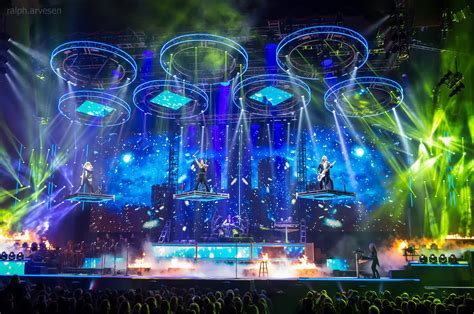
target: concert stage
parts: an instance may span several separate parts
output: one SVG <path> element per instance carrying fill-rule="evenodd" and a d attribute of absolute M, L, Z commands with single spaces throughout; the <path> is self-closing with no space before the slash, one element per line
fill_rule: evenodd
<path fill-rule="evenodd" d="M 180 193 L 172 195 L 174 196 L 172 197 L 177 200 L 198 201 L 204 202 L 211 201 L 216 201 L 225 199 L 229 199 L 229 194 L 227 193 L 215 193 L 211 192 L 195 191 L 192 191 L 188 192 Z"/>
<path fill-rule="evenodd" d="M 98 203 L 102 202 L 115 201 L 115 195 L 98 194 L 92 193 L 77 193 L 70 195 L 66 196 L 65 200 L 68 200 L 72 202 L 94 202 Z"/>
<path fill-rule="evenodd" d="M 354 192 L 350 192 L 334 190 L 315 190 L 317 191 L 297 192 L 296 195 L 296 199 L 300 198 L 325 201 L 333 200 L 337 200 L 348 199 L 356 197 L 356 195 Z"/>

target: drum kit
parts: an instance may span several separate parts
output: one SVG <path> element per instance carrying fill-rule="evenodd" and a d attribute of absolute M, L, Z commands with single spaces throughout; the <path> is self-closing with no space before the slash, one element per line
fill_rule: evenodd
<path fill-rule="evenodd" d="M 246 234 L 248 229 L 248 221 L 244 219 L 238 215 L 233 216 L 229 216 L 225 219 L 220 216 L 216 219 L 214 230 L 214 234 L 216 234 L 218 238 L 232 238 L 237 237 L 243 234 Z"/>

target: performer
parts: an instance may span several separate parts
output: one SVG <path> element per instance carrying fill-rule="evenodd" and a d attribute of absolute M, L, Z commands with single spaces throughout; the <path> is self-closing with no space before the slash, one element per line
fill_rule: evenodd
<path fill-rule="evenodd" d="M 81 192 L 85 186 L 86 184 L 92 193 L 95 193 L 95 190 L 92 184 L 93 165 L 89 162 L 86 162 L 83 167 L 81 177 L 81 183 L 80 188 L 78 192 Z"/>
<path fill-rule="evenodd" d="M 225 237 L 230 238 L 234 236 L 234 230 L 237 231 L 233 217 L 229 213 L 227 217 L 224 221 L 222 225 L 224 230 L 224 233 Z M 238 230 L 237 233 L 238 235 Z"/>
<path fill-rule="evenodd" d="M 228 226 L 233 224 L 233 220 L 231 215 L 229 213 L 227 217 L 224 221 L 223 224 L 224 226 Z"/>
<path fill-rule="evenodd" d="M 334 189 L 333 182 L 330 175 L 330 168 L 332 168 L 335 162 L 333 163 L 329 163 L 326 156 L 322 156 L 322 158 L 321 162 L 318 167 L 318 180 L 320 183 L 320 190 L 326 189 L 325 190 L 331 189 L 330 190 Z"/>
<path fill-rule="evenodd" d="M 198 167 L 199 171 L 195 187 L 194 186 L 194 191 L 197 191 L 199 187 L 201 184 L 205 186 L 207 192 L 209 192 L 209 188 L 207 183 L 206 174 L 208 166 L 201 157 L 200 161 L 198 161 L 195 157 L 195 161 Z"/>
<path fill-rule="evenodd" d="M 377 252 L 375 244 L 371 243 L 370 245 L 369 243 L 370 256 L 367 258 L 370 259 L 372 261 L 371 268 L 373 274 L 373 278 L 380 278 L 380 275 L 377 269 L 377 266 L 380 266 L 377 254 Z"/>

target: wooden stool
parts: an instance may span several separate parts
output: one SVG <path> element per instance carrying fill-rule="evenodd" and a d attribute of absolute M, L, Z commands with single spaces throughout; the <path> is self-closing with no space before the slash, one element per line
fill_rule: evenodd
<path fill-rule="evenodd" d="M 268 277 L 268 262 L 264 260 L 260 262 L 259 269 L 259 277 Z"/>

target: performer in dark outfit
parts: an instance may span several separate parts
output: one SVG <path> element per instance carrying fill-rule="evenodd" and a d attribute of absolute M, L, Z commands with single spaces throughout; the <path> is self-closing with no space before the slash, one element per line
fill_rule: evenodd
<path fill-rule="evenodd" d="M 83 167 L 82 171 L 80 188 L 78 192 L 85 192 L 85 191 L 84 187 L 87 186 L 93 194 L 94 192 L 95 194 L 95 190 L 92 184 L 92 180 L 93 168 L 92 164 L 90 162 L 86 162 Z"/>
<path fill-rule="evenodd" d="M 197 191 L 199 187 L 201 184 L 205 186 L 207 192 L 209 192 L 209 188 L 207 183 L 206 174 L 208 166 L 201 157 L 200 161 L 198 161 L 195 157 L 195 161 L 198 167 L 199 171 L 195 187 L 194 186 L 194 191 Z"/>
<path fill-rule="evenodd" d="M 318 175 L 322 175 L 324 171 L 325 172 L 320 183 L 320 190 L 326 189 L 327 191 L 328 189 L 332 190 L 334 189 L 333 182 L 330 175 L 330 168 L 332 168 L 334 163 L 332 164 L 327 161 L 327 157 L 326 156 L 322 156 L 322 158 L 321 162 L 318 167 Z"/>
<path fill-rule="evenodd" d="M 371 268 L 373 274 L 373 278 L 380 278 L 380 275 L 377 269 L 377 266 L 380 266 L 377 254 L 377 252 L 375 244 L 372 243 L 369 245 L 370 255 L 369 259 L 372 261 Z"/>

